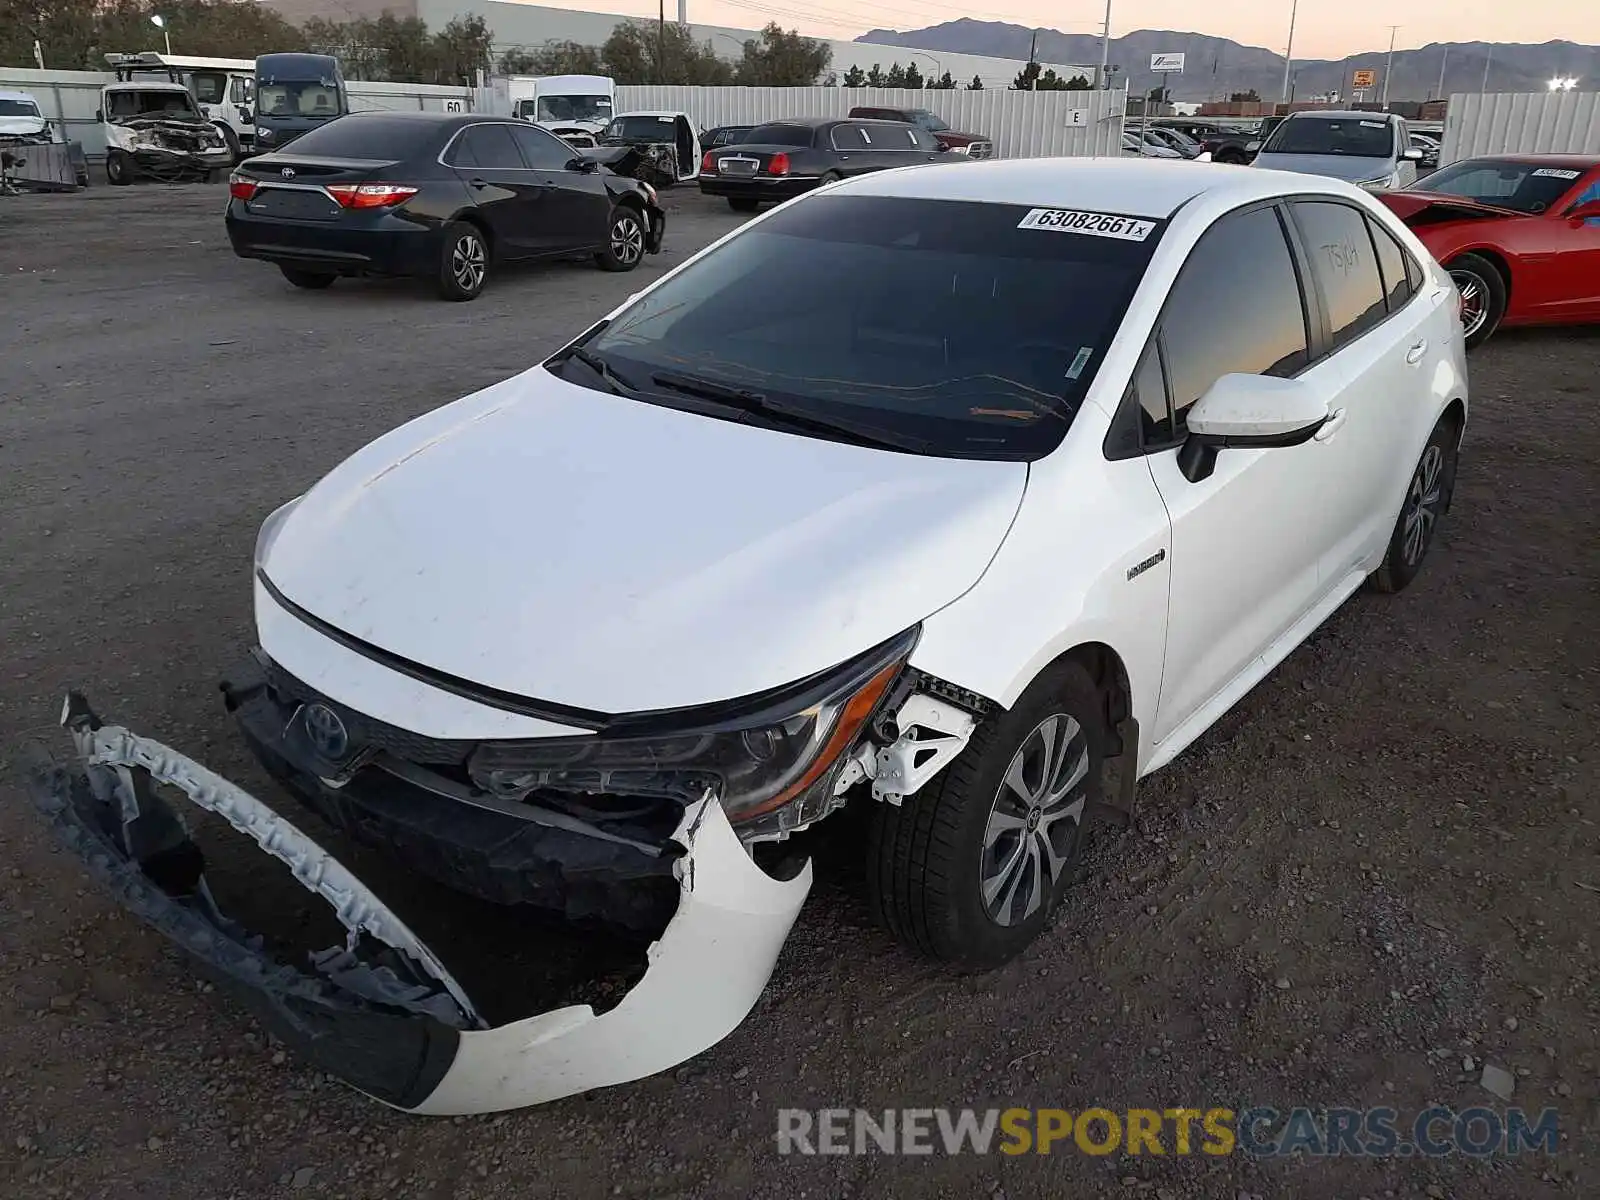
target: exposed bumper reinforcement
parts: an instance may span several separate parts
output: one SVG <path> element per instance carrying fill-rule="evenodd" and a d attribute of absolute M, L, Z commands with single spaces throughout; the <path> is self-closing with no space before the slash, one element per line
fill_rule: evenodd
<path fill-rule="evenodd" d="M 650 946 L 645 974 L 615 1007 L 598 1015 L 590 1005 L 572 1005 L 489 1028 L 443 962 L 363 882 L 318 843 L 255 797 L 159 742 L 101 722 L 75 694 L 62 715 L 77 747 L 77 762 L 63 765 L 41 751 L 29 765 L 30 791 L 59 837 L 124 907 L 175 942 L 299 1055 L 394 1108 L 430 1115 L 481 1113 L 540 1103 L 655 1074 L 711 1047 L 740 1024 L 759 996 L 812 884 L 809 862 L 792 879 L 774 880 L 749 859 L 712 792 L 688 807 L 673 838 L 684 850 L 677 867 L 682 899 L 660 939 Z M 349 933 L 346 945 L 311 954 L 306 968 L 291 967 L 265 951 L 265 942 L 217 909 L 205 880 L 203 856 L 154 783 L 175 787 L 197 806 L 222 818 L 291 870 L 297 882 L 329 905 Z"/>

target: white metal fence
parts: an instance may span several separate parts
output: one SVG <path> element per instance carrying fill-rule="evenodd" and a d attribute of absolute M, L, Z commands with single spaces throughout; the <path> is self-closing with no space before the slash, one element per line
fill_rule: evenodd
<path fill-rule="evenodd" d="M 1561 91 L 1526 94 L 1459 94 L 1449 97 L 1440 165 L 1479 155 L 1507 153 L 1600 153 L 1600 92 Z"/>
<path fill-rule="evenodd" d="M 101 87 L 116 80 L 114 73 L 8 68 L 0 68 L 0 90 L 22 90 L 34 95 L 45 117 L 59 124 L 68 139 L 82 143 L 86 155 L 92 159 L 103 157 L 105 150 L 104 132 L 94 115 L 100 106 Z M 472 88 L 362 81 L 347 82 L 352 110 L 443 110 L 450 104 L 460 105 L 462 111 L 473 111 L 475 93 Z"/>
<path fill-rule="evenodd" d="M 1119 155 L 1126 95 L 1123 91 L 1024 92 L 994 89 L 965 91 L 879 89 L 652 86 L 626 86 L 617 88 L 617 111 L 661 109 L 683 111 L 704 128 L 727 124 L 751 124 L 783 118 L 845 116 L 855 105 L 930 109 L 956 130 L 987 136 L 994 144 L 997 157 Z"/>

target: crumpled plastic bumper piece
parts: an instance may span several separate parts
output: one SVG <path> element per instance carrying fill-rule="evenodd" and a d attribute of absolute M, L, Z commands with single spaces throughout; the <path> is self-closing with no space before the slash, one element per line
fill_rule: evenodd
<path fill-rule="evenodd" d="M 317 1066 L 391 1106 L 431 1116 L 491 1112 L 540 1103 L 654 1074 L 711 1047 L 739 1025 L 756 1002 L 812 884 L 809 862 L 790 880 L 773 879 L 750 860 L 712 792 L 687 807 L 673 838 L 685 851 L 678 860 L 681 901 L 659 940 L 650 946 L 644 975 L 614 1008 L 598 1015 L 590 1005 L 570 1005 L 490 1028 L 440 958 L 340 860 L 260 800 L 163 744 L 100 721 L 81 697 L 69 695 L 62 719 L 76 743 L 77 761 L 64 765 L 41 751 L 29 764 L 30 792 L 57 835 L 124 907 L 172 940 L 290 1047 Z M 303 969 L 276 960 L 257 937 L 218 909 L 205 879 L 203 855 L 155 784 L 176 787 L 195 805 L 222 818 L 289 869 L 299 883 L 328 904 L 348 932 L 347 944 L 309 955 Z"/>

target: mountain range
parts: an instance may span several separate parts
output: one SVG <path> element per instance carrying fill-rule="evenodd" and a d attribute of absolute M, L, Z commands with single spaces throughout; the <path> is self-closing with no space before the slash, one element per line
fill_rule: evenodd
<path fill-rule="evenodd" d="M 1441 65 L 1445 68 L 1444 94 L 1484 89 L 1487 65 L 1487 90 L 1501 92 L 1543 92 L 1552 77 L 1574 76 L 1592 83 L 1600 79 L 1600 47 L 1555 40 L 1540 45 L 1475 42 L 1431 44 L 1420 49 L 1395 50 L 1389 92 L 1390 100 L 1424 100 L 1438 95 Z M 1253 90 L 1265 100 L 1281 99 L 1285 59 L 1274 51 L 1194 32 L 1139 30 L 1111 40 L 1110 63 L 1120 67 L 1134 91 L 1152 88 L 1161 81 L 1148 70 L 1152 53 L 1183 52 L 1186 56 L 1185 73 L 1168 78 L 1174 100 L 1225 99 L 1231 93 Z M 962 19 L 906 32 L 876 28 L 857 38 L 856 42 L 1026 60 L 1036 31 L 1015 24 Z M 1354 70 L 1376 70 L 1381 90 L 1387 48 L 1335 60 L 1295 59 L 1291 75 L 1294 96 L 1304 98 L 1337 90 L 1348 97 Z M 1043 63 L 1097 64 L 1101 55 L 1098 36 L 1039 29 L 1035 57 Z"/>

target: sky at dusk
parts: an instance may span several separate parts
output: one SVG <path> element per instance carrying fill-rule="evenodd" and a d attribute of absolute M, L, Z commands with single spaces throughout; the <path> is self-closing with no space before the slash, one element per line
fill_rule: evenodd
<path fill-rule="evenodd" d="M 1396 48 L 1414 48 L 1436 42 L 1493 41 L 1535 43 L 1559 39 L 1600 45 L 1600 0 L 1526 0 L 1520 3 L 1446 0 L 1300 0 L 1295 26 L 1294 56 L 1332 59 L 1387 48 L 1390 23 L 1403 22 L 1396 36 Z M 810 35 L 849 39 L 875 26 L 905 30 L 968 17 L 1098 35 L 1105 7 L 1094 0 L 1069 0 L 1064 4 L 1045 4 L 1035 0 L 974 0 L 974 4 L 995 3 L 997 8 L 968 7 L 953 0 L 818 0 L 689 0 L 690 22 L 753 29 L 772 20 Z M 1202 32 L 1283 53 L 1288 30 L 1291 0 L 1113 0 L 1112 30 L 1115 37 L 1140 28 Z M 536 0 L 553 6 L 655 17 L 657 0 Z M 675 17 L 677 0 L 667 0 L 667 19 Z"/>

